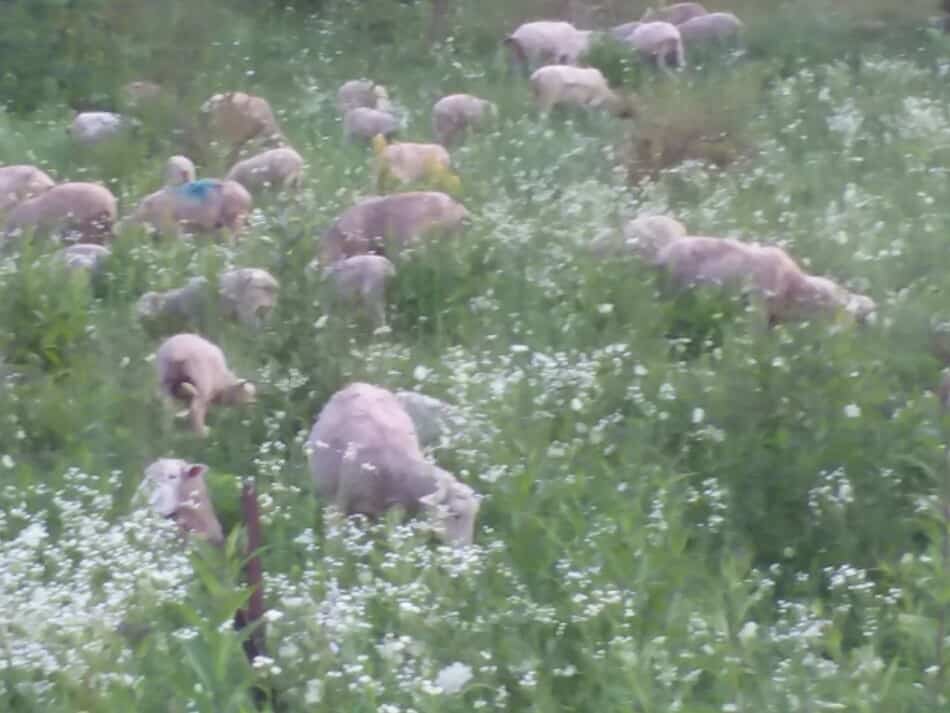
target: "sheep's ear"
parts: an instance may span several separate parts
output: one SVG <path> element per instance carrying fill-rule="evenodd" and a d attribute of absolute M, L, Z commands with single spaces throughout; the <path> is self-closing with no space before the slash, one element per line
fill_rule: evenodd
<path fill-rule="evenodd" d="M 244 392 L 248 395 L 254 395 L 256 392 L 256 388 L 253 383 L 247 380 L 243 380 L 240 385 Z"/>
<path fill-rule="evenodd" d="M 193 478 L 202 476 L 208 471 L 208 466 L 201 464 L 192 464 L 188 466 L 185 474 L 187 478 Z"/>

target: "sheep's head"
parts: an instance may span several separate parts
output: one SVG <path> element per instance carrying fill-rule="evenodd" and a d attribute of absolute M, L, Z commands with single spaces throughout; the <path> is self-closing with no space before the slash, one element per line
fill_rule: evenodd
<path fill-rule="evenodd" d="M 156 512 L 164 517 L 175 519 L 183 530 L 194 533 L 213 542 L 219 542 L 223 539 L 221 527 L 209 498 L 204 478 L 208 466 L 201 464 L 193 464 L 179 459 L 161 458 L 146 467 L 143 485 L 151 486 L 150 505 Z"/>
<path fill-rule="evenodd" d="M 224 392 L 220 402 L 225 404 L 232 405 L 252 404 L 256 402 L 256 388 L 254 384 L 247 380 L 239 380 Z"/>
<path fill-rule="evenodd" d="M 429 516 L 435 530 L 441 539 L 448 543 L 466 545 L 473 542 L 475 522 L 479 508 L 479 499 L 473 489 L 457 480 L 446 471 L 434 466 L 436 490 L 420 499 L 420 503 Z"/>
<path fill-rule="evenodd" d="M 170 157 L 166 164 L 164 176 L 166 185 L 174 186 L 178 185 L 182 185 L 196 180 L 196 170 L 192 161 L 187 157 L 180 155 Z"/>

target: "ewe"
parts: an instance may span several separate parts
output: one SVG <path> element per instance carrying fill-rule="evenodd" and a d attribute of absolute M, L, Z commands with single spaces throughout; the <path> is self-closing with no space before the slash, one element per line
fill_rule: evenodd
<path fill-rule="evenodd" d="M 112 237 L 112 230 L 117 214 L 117 199 L 107 188 L 98 184 L 82 182 L 71 182 L 53 186 L 42 192 L 17 204 L 8 214 L 4 234 L 8 237 L 29 229 L 60 234 L 63 238 L 77 242 L 92 242 L 101 243 Z"/>
<path fill-rule="evenodd" d="M 479 501 L 474 491 L 446 471 L 426 461 L 421 451 L 411 418 L 393 393 L 385 389 L 365 383 L 353 383 L 334 394 L 319 414 L 306 444 L 308 460 L 319 497 L 335 504 L 346 514 L 363 514 L 373 518 L 398 505 L 412 515 L 422 509 L 429 514 L 439 536 L 448 543 L 468 544 L 472 542 Z"/>

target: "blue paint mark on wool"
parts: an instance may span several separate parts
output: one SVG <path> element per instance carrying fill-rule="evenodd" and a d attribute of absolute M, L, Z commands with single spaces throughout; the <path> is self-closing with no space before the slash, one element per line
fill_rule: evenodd
<path fill-rule="evenodd" d="M 214 189 L 221 185 L 221 181 L 214 179 L 201 179 L 189 182 L 176 187 L 176 191 L 185 197 L 197 201 L 204 201 Z"/>

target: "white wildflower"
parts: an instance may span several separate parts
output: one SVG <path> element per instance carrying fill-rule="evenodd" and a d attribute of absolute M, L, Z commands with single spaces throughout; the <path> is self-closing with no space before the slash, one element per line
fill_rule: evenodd
<path fill-rule="evenodd" d="M 454 662 L 440 671 L 436 677 L 435 684 L 445 693 L 450 695 L 459 692 L 472 677 L 472 669 L 467 665 L 460 662 Z"/>
<path fill-rule="evenodd" d="M 861 415 L 861 410 L 859 406 L 853 403 L 845 406 L 844 409 L 844 413 L 846 417 L 852 419 L 859 418 Z"/>

